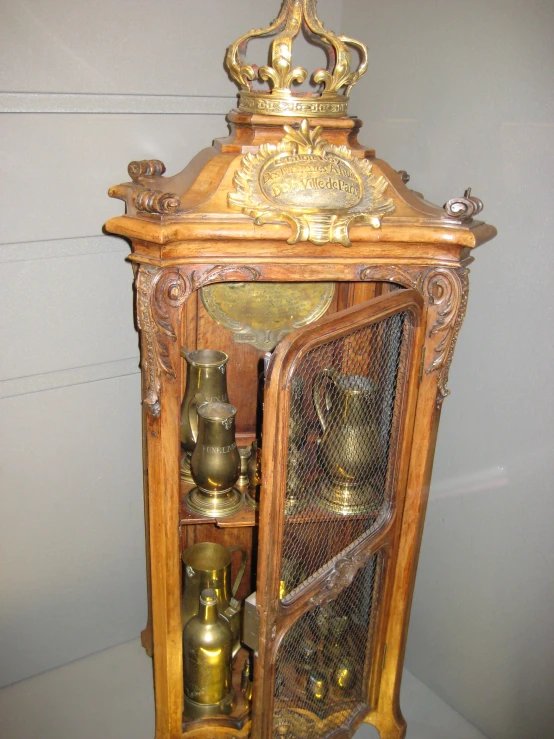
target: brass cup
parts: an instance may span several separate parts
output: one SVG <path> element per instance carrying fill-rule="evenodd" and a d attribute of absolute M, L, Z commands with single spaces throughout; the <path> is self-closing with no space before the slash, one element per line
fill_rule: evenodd
<path fill-rule="evenodd" d="M 318 651 L 316 645 L 311 640 L 306 639 L 301 645 L 297 659 L 296 666 L 297 672 L 310 672 L 314 666 L 317 660 L 317 655 Z"/>
<path fill-rule="evenodd" d="M 252 453 L 252 445 L 249 445 L 245 447 L 239 447 L 240 465 L 240 475 L 238 479 L 236 484 L 240 487 L 244 487 L 248 485 L 249 481 L 248 470 L 248 466 Z"/>
<path fill-rule="evenodd" d="M 356 682 L 356 672 L 353 659 L 346 655 L 341 657 L 332 673 L 331 679 L 331 683 L 333 687 L 345 692 L 351 690 L 354 686 Z"/>
<path fill-rule="evenodd" d="M 318 670 L 314 670 L 308 677 L 306 687 L 306 691 L 308 698 L 317 702 L 323 702 L 327 696 L 329 686 L 327 676 L 322 672 Z"/>
<path fill-rule="evenodd" d="M 234 486 L 240 474 L 240 458 L 235 439 L 235 422 L 236 408 L 226 403 L 205 403 L 198 408 L 198 440 L 192 456 L 191 465 L 192 476 L 196 485 L 187 495 L 187 506 L 192 512 L 216 518 L 220 518 L 232 515 L 242 508 L 244 501 L 243 495 Z"/>
<path fill-rule="evenodd" d="M 341 639 L 344 635 L 347 629 L 349 620 L 348 616 L 332 616 L 329 620 L 329 633 L 331 637 L 337 639 Z"/>
<path fill-rule="evenodd" d="M 329 623 L 328 634 L 324 648 L 324 662 L 328 665 L 336 664 L 340 659 L 344 653 L 346 633 L 348 627 L 349 619 L 347 616 L 335 616 L 329 619 Z"/>
<path fill-rule="evenodd" d="M 312 630 L 315 637 L 321 641 L 323 641 L 328 637 L 330 621 L 334 614 L 332 607 L 328 605 L 319 607 L 318 611 L 314 614 L 311 622 Z"/>
<path fill-rule="evenodd" d="M 279 599 L 281 600 L 297 587 L 306 579 L 306 571 L 304 566 L 302 563 L 292 559 L 283 558 L 281 568 L 281 577 L 279 587 Z"/>

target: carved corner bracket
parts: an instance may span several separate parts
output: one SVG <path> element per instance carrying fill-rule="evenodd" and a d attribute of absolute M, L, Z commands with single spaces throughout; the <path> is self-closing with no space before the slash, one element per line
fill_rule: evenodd
<path fill-rule="evenodd" d="M 450 393 L 447 387 L 450 369 L 459 333 L 466 315 L 469 292 L 469 270 L 464 268 L 454 270 L 443 268 L 435 268 L 428 271 L 422 283 L 423 293 L 427 300 L 435 320 L 429 332 L 429 338 L 438 340 L 434 347 L 434 358 L 430 365 L 425 370 L 427 374 L 437 371 L 439 375 L 437 401 L 437 407 L 441 406 L 443 401 Z"/>
<path fill-rule="evenodd" d="M 160 398 L 162 372 L 175 380 L 176 374 L 171 362 L 170 353 L 170 344 L 176 341 L 176 334 L 172 324 L 172 312 L 183 305 L 191 291 L 190 280 L 176 268 L 163 269 L 142 265 L 138 269 L 136 280 L 137 321 L 141 336 L 142 349 L 141 356 L 141 364 L 143 376 L 143 402 L 148 412 L 153 418 L 157 418 L 161 413 Z"/>
<path fill-rule="evenodd" d="M 171 360 L 171 345 L 178 341 L 174 326 L 178 312 L 192 292 L 210 283 L 232 279 L 246 281 L 259 279 L 260 273 L 256 269 L 246 266 L 215 266 L 199 273 L 192 271 L 189 275 L 185 269 L 176 267 L 160 268 L 142 264 L 136 274 L 137 323 L 141 334 L 141 364 L 143 376 L 143 403 L 151 417 L 156 418 L 160 415 L 161 409 L 160 397 L 162 373 L 172 379 L 176 379 L 176 371 Z"/>
<path fill-rule="evenodd" d="M 430 267 L 424 268 L 415 268 L 391 266 L 378 266 L 362 269 L 359 277 L 365 281 L 380 281 L 396 283 L 408 288 L 416 289 L 425 299 L 432 317 L 432 323 L 427 337 L 433 341 L 433 357 L 431 363 L 425 369 L 426 374 L 438 373 L 437 407 L 441 406 L 443 401 L 450 393 L 447 387 L 450 368 L 460 330 L 466 314 L 469 291 L 469 270 L 465 268 Z"/>

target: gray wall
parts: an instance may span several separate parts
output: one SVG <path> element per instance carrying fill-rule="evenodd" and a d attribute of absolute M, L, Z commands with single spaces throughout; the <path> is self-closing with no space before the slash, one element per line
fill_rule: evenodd
<path fill-rule="evenodd" d="M 222 69 L 223 48 L 249 26 L 260 26 L 276 14 L 277 0 L 210 0 L 175 3 L 39 0 L 18 3 L 2 0 L 0 30 L 0 134 L 3 144 L 1 267 L 0 466 L 2 493 L 0 500 L 0 686 L 137 636 L 145 621 L 138 352 L 132 317 L 131 271 L 124 242 L 100 234 L 104 220 L 122 212 L 122 204 L 106 198 L 107 187 L 125 179 L 128 160 L 159 156 L 173 174 L 201 147 L 226 131 L 223 116 L 233 105 L 233 88 Z M 553 677 L 552 635 L 554 538 L 552 528 L 552 322 L 551 174 L 553 161 L 552 60 L 553 5 L 548 0 L 418 1 L 319 0 L 325 25 L 369 42 L 372 68 L 355 93 L 352 109 L 366 120 L 364 140 L 395 166 L 412 172 L 412 186 L 440 204 L 470 185 L 485 202 L 485 218 L 500 228 L 499 238 L 476 252 L 469 311 L 451 374 L 452 396 L 445 404 L 408 647 L 407 666 L 493 739 L 544 738 L 554 718 L 548 700 Z"/>
<path fill-rule="evenodd" d="M 124 260 L 129 250 L 123 240 L 102 235 L 103 222 L 123 212 L 123 203 L 107 198 L 108 186 L 127 180 L 127 163 L 133 159 L 162 158 L 170 175 L 181 170 L 198 150 L 228 132 L 224 117 L 236 102 L 235 88 L 223 69 L 224 48 L 248 28 L 265 26 L 278 10 L 275 0 L 212 0 L 150 3 L 145 0 L 77 0 L 0 0 L 0 138 L 2 145 L 0 255 L 2 287 L 0 294 L 0 593 L 0 687 L 138 636 L 146 621 L 146 609 L 142 501 L 138 340 L 133 326 L 132 269 Z M 321 1 L 321 11 L 331 27 L 339 28 L 342 2 Z M 320 61 L 321 52 L 304 54 Z"/>
<path fill-rule="evenodd" d="M 554 523 L 553 384 L 554 271 L 553 226 L 554 116 L 553 112 L 554 4 L 551 0 L 466 0 L 390 0 L 380 3 L 364 0 L 344 0 L 344 29 L 370 43 L 370 74 L 358 85 L 351 110 L 366 121 L 364 140 L 377 148 L 378 155 L 412 174 L 411 186 L 439 204 L 471 187 L 485 202 L 484 218 L 498 227 L 500 236 L 474 253 L 469 308 L 451 372 L 451 394 L 444 407 L 409 637 L 407 667 L 492 739 L 541 739 L 552 735 L 554 667 Z"/>

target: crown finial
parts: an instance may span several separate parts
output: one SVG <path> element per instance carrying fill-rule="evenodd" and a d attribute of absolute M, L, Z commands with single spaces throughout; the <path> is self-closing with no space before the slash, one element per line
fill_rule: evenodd
<path fill-rule="evenodd" d="M 317 16 L 316 7 L 317 0 L 284 0 L 279 16 L 268 28 L 250 31 L 232 44 L 227 51 L 226 66 L 231 76 L 240 85 L 239 109 L 244 112 L 270 115 L 312 117 L 341 117 L 347 114 L 348 99 L 352 87 L 367 70 L 367 46 L 355 40 L 326 30 Z M 327 69 L 317 69 L 310 78 L 321 88 L 316 92 L 292 92 L 293 83 L 300 84 L 308 78 L 308 71 L 301 67 L 294 68 L 292 64 L 292 44 L 302 29 L 309 39 L 327 50 L 329 61 Z M 270 56 L 271 64 L 260 67 L 246 64 L 244 57 L 248 43 L 254 38 L 275 37 L 271 44 Z M 351 48 L 358 50 L 361 60 L 359 66 L 353 72 L 351 62 Z M 253 83 L 256 79 L 268 83 L 269 90 L 253 90 Z"/>

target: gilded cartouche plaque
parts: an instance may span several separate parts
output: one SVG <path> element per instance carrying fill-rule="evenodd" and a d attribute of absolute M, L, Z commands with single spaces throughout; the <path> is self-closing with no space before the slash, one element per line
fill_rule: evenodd
<path fill-rule="evenodd" d="M 251 283 L 236 283 L 216 284 L 205 287 L 200 291 L 204 306 L 211 317 L 234 334 L 234 341 L 238 343 L 248 343 L 263 351 L 271 351 L 287 334 L 320 318 L 328 310 L 334 294 L 334 283 Z"/>
<path fill-rule="evenodd" d="M 255 219 L 256 224 L 287 222 L 295 231 L 288 244 L 309 241 L 316 245 L 324 245 L 330 242 L 350 246 L 349 229 L 353 223 L 367 223 L 376 228 L 380 227 L 382 216 L 394 210 L 393 200 L 384 196 L 388 183 L 383 176 L 378 178 L 372 173 L 372 165 L 368 160 L 355 157 L 351 149 L 345 146 L 336 147 L 321 138 L 322 127 L 311 128 L 305 119 L 297 130 L 285 125 L 286 136 L 277 144 L 262 144 L 257 154 L 248 154 L 244 157 L 233 181 L 237 191 L 229 193 L 229 204 Z"/>

